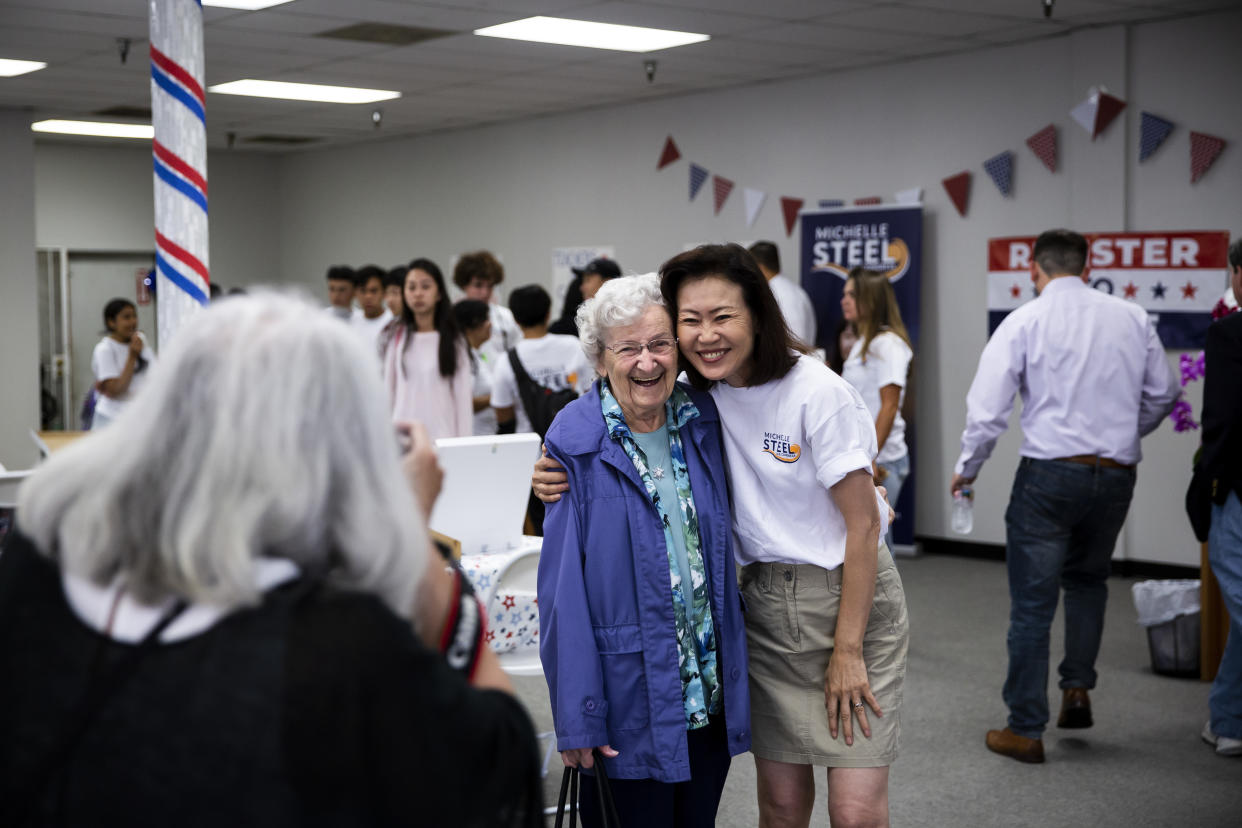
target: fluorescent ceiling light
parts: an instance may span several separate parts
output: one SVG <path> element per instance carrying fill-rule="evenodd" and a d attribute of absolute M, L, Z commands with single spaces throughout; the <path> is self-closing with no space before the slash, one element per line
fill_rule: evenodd
<path fill-rule="evenodd" d="M 245 79 L 207 87 L 209 91 L 218 93 L 293 100 L 351 104 L 368 103 L 399 98 L 402 93 L 394 91 L 300 83 Z"/>
<path fill-rule="evenodd" d="M 710 35 L 676 31 L 541 16 L 537 16 L 476 30 L 475 35 L 566 45 L 634 52 L 647 52 L 710 40 Z"/>
<path fill-rule="evenodd" d="M 202 6 L 246 10 L 258 10 L 290 2 L 292 0 L 202 0 Z"/>
<path fill-rule="evenodd" d="M 12 77 L 43 69 L 48 65 L 44 62 L 13 59 L 4 59 L 0 58 L 0 77 Z"/>
<path fill-rule="evenodd" d="M 152 139 L 154 135 L 153 126 L 148 124 L 136 124 L 62 120 L 43 120 L 32 124 L 32 131 L 50 133 L 143 139 Z"/>

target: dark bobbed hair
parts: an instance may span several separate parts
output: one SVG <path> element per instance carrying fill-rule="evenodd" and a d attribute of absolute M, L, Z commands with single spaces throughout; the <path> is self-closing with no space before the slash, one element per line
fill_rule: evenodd
<path fill-rule="evenodd" d="M 112 329 L 109 323 L 113 322 L 116 318 L 124 309 L 129 308 L 136 310 L 135 304 L 129 300 L 122 298 L 114 298 L 106 303 L 103 310 L 103 317 L 105 328 L 109 333 Z"/>
<path fill-rule="evenodd" d="M 453 307 L 454 316 L 459 330 L 464 331 L 472 330 L 488 321 L 490 310 L 487 303 L 479 300 L 464 299 L 457 302 Z"/>
<path fill-rule="evenodd" d="M 775 243 L 768 241 L 756 241 L 748 249 L 751 254 L 760 265 L 775 274 L 781 272 L 779 250 Z"/>
<path fill-rule="evenodd" d="M 439 295 L 433 310 L 433 324 L 439 335 L 438 359 L 440 374 L 444 377 L 453 377 L 457 368 L 457 344 L 461 334 L 458 330 L 442 272 L 436 263 L 427 258 L 417 258 L 410 262 L 406 271 L 406 279 L 413 270 L 420 270 L 431 276 L 437 285 Z M 403 350 L 408 348 L 416 328 L 416 324 L 413 312 L 406 301 L 403 281 L 401 323 L 406 327 L 408 335 L 403 345 Z"/>
<path fill-rule="evenodd" d="M 482 278 L 489 282 L 493 287 L 504 280 L 504 268 L 491 252 L 483 250 L 473 252 L 462 254 L 454 268 L 453 281 L 456 286 L 464 290 L 474 278 Z"/>
<path fill-rule="evenodd" d="M 551 306 L 551 298 L 545 289 L 535 283 L 515 289 L 512 293 L 509 300 L 509 307 L 518 325 L 523 328 L 532 328 L 548 323 Z"/>
<path fill-rule="evenodd" d="M 388 271 L 384 278 L 384 282 L 385 288 L 392 287 L 397 287 L 403 289 L 405 277 L 408 273 L 409 267 L 405 265 L 398 265 Z"/>
<path fill-rule="evenodd" d="M 369 264 L 357 269 L 355 276 L 355 283 L 358 288 L 364 288 L 371 279 L 376 279 L 380 280 L 382 287 L 386 282 L 386 274 L 384 270 L 377 265 Z"/>
<path fill-rule="evenodd" d="M 722 278 L 739 286 L 752 319 L 755 336 L 748 379 L 748 386 L 757 386 L 785 376 L 796 365 L 797 353 L 805 350 L 791 334 L 766 280 L 753 256 L 737 243 L 703 245 L 675 256 L 664 263 L 660 269 L 662 293 L 675 321 L 679 318 L 678 293 L 682 285 L 709 277 Z M 680 365 L 694 387 L 704 391 L 713 385 L 683 356 L 679 356 Z"/>
<path fill-rule="evenodd" d="M 1242 267 L 1242 238 L 1234 240 L 1228 249 L 1228 262 L 1231 268 Z M 1242 301 L 1242 296 L 1238 298 Z"/>
<path fill-rule="evenodd" d="M 1032 251 L 1032 260 L 1038 264 L 1048 276 L 1069 275 L 1081 275 L 1086 267 L 1088 243 L 1082 235 L 1067 229 L 1052 229 L 1044 232 L 1037 238 Z"/>
<path fill-rule="evenodd" d="M 356 274 L 353 268 L 345 265 L 335 265 L 328 268 L 326 279 L 330 281 L 338 280 L 347 281 L 355 285 L 357 285 Z"/>

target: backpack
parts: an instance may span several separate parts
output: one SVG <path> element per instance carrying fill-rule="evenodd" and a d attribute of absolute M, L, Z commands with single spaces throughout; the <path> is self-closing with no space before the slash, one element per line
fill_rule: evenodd
<path fill-rule="evenodd" d="M 514 348 L 508 351 L 509 360 L 515 377 L 522 404 L 533 429 L 541 438 L 545 437 L 548 429 L 559 411 L 579 396 L 573 387 L 559 390 L 548 389 L 533 380 L 522 365 Z"/>

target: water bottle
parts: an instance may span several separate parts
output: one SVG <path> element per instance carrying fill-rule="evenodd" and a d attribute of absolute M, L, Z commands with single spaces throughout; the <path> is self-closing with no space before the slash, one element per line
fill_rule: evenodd
<path fill-rule="evenodd" d="M 973 490 L 967 487 L 963 487 L 954 493 L 954 499 L 951 520 L 951 529 L 958 534 L 970 534 L 973 528 Z"/>

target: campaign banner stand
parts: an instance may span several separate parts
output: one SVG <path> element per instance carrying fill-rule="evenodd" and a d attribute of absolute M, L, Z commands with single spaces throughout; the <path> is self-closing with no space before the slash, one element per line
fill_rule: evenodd
<path fill-rule="evenodd" d="M 816 344 L 827 352 L 830 364 L 842 362 L 846 354 L 839 354 L 839 336 L 843 326 L 840 302 L 846 278 L 855 266 L 884 272 L 890 280 L 916 355 L 908 379 L 903 412 L 911 469 L 895 508 L 899 516 L 893 527 L 894 554 L 910 556 L 918 553 L 914 543 L 918 423 L 914 413 L 917 385 L 923 212 L 921 204 L 848 207 L 801 212 L 801 282 L 815 308 L 818 330 Z"/>

